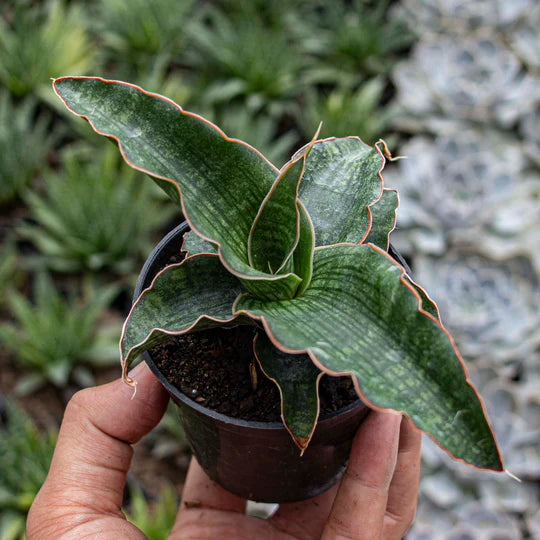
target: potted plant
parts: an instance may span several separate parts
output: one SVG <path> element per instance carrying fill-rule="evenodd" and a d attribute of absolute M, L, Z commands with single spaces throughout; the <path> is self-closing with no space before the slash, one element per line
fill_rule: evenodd
<path fill-rule="evenodd" d="M 283 427 L 270 426 L 282 435 L 266 441 L 257 424 L 250 444 L 240 439 L 239 423 L 214 414 L 196 402 L 175 394 L 189 435 L 202 438 L 190 441 L 199 460 L 211 477 L 239 495 L 274 502 L 310 497 L 337 481 L 347 456 L 343 453 L 366 410 L 356 402 L 342 413 L 354 419 L 346 430 L 348 443 L 322 433 L 324 421 L 318 423 L 321 374 L 349 376 L 360 399 L 369 407 L 401 411 L 452 456 L 482 469 L 505 470 L 478 394 L 468 380 L 461 356 L 427 293 L 412 280 L 404 265 L 389 255 L 389 236 L 394 227 L 398 193 L 384 187 L 381 172 L 389 152 L 382 141 L 371 148 L 356 137 L 318 139 L 318 134 L 279 170 L 248 144 L 230 138 L 207 120 L 182 108 L 166 98 L 127 83 L 94 77 L 62 77 L 53 81 L 54 90 L 72 112 L 88 120 L 96 132 L 116 140 L 127 164 L 150 175 L 181 207 L 190 230 L 184 236 L 182 249 L 188 254 L 183 260 L 167 265 L 167 257 L 150 273 L 125 322 L 120 345 L 124 381 L 136 388 L 136 382 L 128 376 L 128 367 L 142 352 L 171 338 L 221 327 L 249 326 L 257 329 L 253 347 L 258 364 L 279 389 Z M 306 464 L 317 466 L 323 476 L 318 487 L 294 490 L 294 483 L 307 482 Z M 340 464 L 317 463 L 314 455 L 339 454 Z M 264 477 L 283 477 L 265 492 Z M 236 483 L 225 478 L 225 469 L 243 479 Z M 287 447 L 283 461 L 275 445 Z M 176 390 L 164 380 L 171 393 Z M 316 452 L 312 445 L 324 445 Z"/>

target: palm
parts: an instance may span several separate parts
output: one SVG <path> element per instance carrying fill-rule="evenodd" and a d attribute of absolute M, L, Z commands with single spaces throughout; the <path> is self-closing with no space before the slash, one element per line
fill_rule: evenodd
<path fill-rule="evenodd" d="M 209 480 L 194 459 L 190 468 L 178 517 L 169 537 L 171 540 L 190 539 L 194 538 L 214 540 L 219 537 L 239 539 L 278 540 L 295 538 L 304 539 L 320 538 L 328 517 L 337 489 L 336 487 L 310 500 L 297 503 L 283 504 L 273 516 L 266 520 L 245 515 L 246 501 L 227 492 Z"/>

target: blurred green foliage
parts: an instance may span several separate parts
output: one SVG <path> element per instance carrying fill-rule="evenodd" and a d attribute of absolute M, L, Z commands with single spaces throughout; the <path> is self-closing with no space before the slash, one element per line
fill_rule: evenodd
<path fill-rule="evenodd" d="M 91 10 L 93 17 L 93 30 L 103 44 L 102 54 L 106 63 L 110 63 L 126 78 L 143 75 L 155 61 L 164 58 L 170 61 L 174 59 L 182 52 L 187 40 L 187 28 L 193 23 L 195 0 L 132 0 L 128 2 L 121 0 L 100 0 Z"/>
<path fill-rule="evenodd" d="M 323 122 L 321 136 L 345 137 L 351 134 L 355 134 L 368 144 L 372 145 L 378 140 L 388 127 L 391 116 L 389 110 L 380 108 L 384 85 L 383 78 L 375 77 L 362 84 L 357 90 L 352 91 L 347 87 L 338 87 L 327 94 L 311 92 L 306 96 L 308 106 L 303 114 L 299 114 L 298 122 L 301 127 L 304 137 L 309 138 L 315 132 L 320 121 Z"/>
<path fill-rule="evenodd" d="M 84 156 L 85 152 L 63 152 L 62 157 L 62 170 L 45 173 L 45 193 L 28 192 L 25 197 L 30 213 L 37 224 L 20 227 L 20 234 L 36 245 L 41 256 L 52 270 L 62 272 L 95 272 L 110 270 L 120 274 L 126 274 L 136 266 L 137 261 L 143 260 L 152 249 L 152 233 L 164 225 L 172 216 L 175 210 L 162 205 L 156 197 L 153 184 L 143 180 L 144 175 L 127 166 L 113 146 L 108 146 L 103 150 Z"/>
<path fill-rule="evenodd" d="M 37 428 L 29 417 L 12 402 L 7 401 L 3 413 L 4 417 L 0 423 L 0 462 L 2 470 L 0 477 L 0 539 L 5 540 L 16 540 L 24 538 L 26 515 L 47 474 L 52 456 L 57 434 L 56 430 L 52 429 L 42 433 Z"/>
<path fill-rule="evenodd" d="M 66 385 L 70 376 L 86 385 L 93 382 L 90 373 L 83 366 L 94 363 L 101 364 L 118 360 L 118 353 L 115 341 L 120 332 L 120 327 L 114 328 L 114 338 L 104 331 L 100 334 L 97 322 L 119 290 L 116 286 L 102 287 L 96 290 L 90 289 L 82 299 L 74 290 L 69 291 L 66 297 L 59 291 L 48 274 L 41 272 L 34 278 L 33 302 L 15 290 L 8 291 L 8 304 L 14 321 L 0 324 L 0 342 L 3 348 L 11 352 L 19 364 L 31 372 L 20 378 L 15 388 L 16 393 L 26 394 L 47 382 L 59 387 Z"/>
<path fill-rule="evenodd" d="M 19 283 L 21 277 L 17 270 L 18 255 L 14 237 L 11 236 L 0 245 L 1 254 L 0 259 L 0 308 L 5 308 L 7 291 Z"/>
<path fill-rule="evenodd" d="M 58 0 L 50 0 L 46 2 L 14 2 L 12 6 L 6 8 L 0 19 L 0 81 L 16 96 L 23 96 L 38 92 L 49 85 L 49 78 L 68 73 L 73 75 L 86 73 L 94 64 L 96 50 L 90 39 L 86 26 L 88 18 L 81 5 Z"/>
<path fill-rule="evenodd" d="M 165 485 L 161 490 L 159 497 L 154 502 L 148 503 L 140 487 L 130 489 L 130 501 L 129 510 L 124 510 L 128 520 L 140 529 L 146 536 L 150 540 L 165 540 L 173 526 L 178 508 L 178 501 L 175 489 L 172 485 Z"/>
<path fill-rule="evenodd" d="M 292 107 L 295 98 L 302 90 L 302 81 L 301 74 L 304 59 L 299 44 L 289 32 L 280 24 L 270 24 L 260 15 L 252 10 L 239 13 L 237 19 L 232 20 L 219 8 L 210 9 L 205 18 L 190 28 L 194 46 L 189 56 L 189 60 L 198 77 L 197 83 L 202 89 L 202 98 L 205 103 L 228 106 L 229 102 L 235 100 L 252 113 L 263 109 L 277 117 Z"/>
<path fill-rule="evenodd" d="M 306 2 L 302 11 L 304 24 L 299 25 L 305 50 L 316 57 L 317 61 L 314 65 L 311 76 L 315 81 L 333 84 L 343 84 L 352 86 L 374 75 L 389 73 L 399 58 L 399 53 L 403 53 L 413 43 L 413 35 L 406 24 L 397 17 L 388 17 L 391 0 L 337 0 L 330 2 L 320 0 L 313 2 Z"/>
<path fill-rule="evenodd" d="M 15 198 L 21 195 L 25 187 L 30 183 L 34 176 L 46 167 L 48 155 L 59 140 L 58 126 L 51 127 L 50 114 L 39 112 L 34 100 L 30 97 L 16 104 L 6 90 L 0 92 L 0 206 L 12 202 Z"/>

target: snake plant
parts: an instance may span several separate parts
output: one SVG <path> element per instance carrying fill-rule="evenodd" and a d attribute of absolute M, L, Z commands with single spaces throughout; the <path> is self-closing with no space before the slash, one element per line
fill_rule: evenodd
<path fill-rule="evenodd" d="M 259 328 L 253 349 L 262 369 L 280 388 L 283 422 L 302 452 L 313 434 L 319 411 L 318 385 L 322 374 L 350 374 L 358 395 L 373 408 L 400 410 L 451 455 L 483 469 L 505 470 L 479 396 L 469 381 L 460 353 L 441 321 L 437 307 L 423 289 L 414 283 L 404 268 L 389 255 L 389 236 L 394 227 L 398 193 L 384 187 L 381 171 L 389 154 L 383 141 L 370 147 L 356 137 L 317 139 L 317 135 L 279 170 L 247 143 L 227 137 L 219 128 L 166 98 L 127 83 L 92 77 L 61 77 L 53 82 L 54 90 L 71 112 L 88 120 L 95 131 L 116 141 L 125 160 L 133 167 L 149 174 L 181 207 L 191 228 L 184 240 L 185 260 L 162 269 L 135 303 L 125 323 L 120 344 L 124 381 L 136 385 L 127 373 L 128 366 L 143 351 L 173 336 L 213 327 L 252 324 Z"/>

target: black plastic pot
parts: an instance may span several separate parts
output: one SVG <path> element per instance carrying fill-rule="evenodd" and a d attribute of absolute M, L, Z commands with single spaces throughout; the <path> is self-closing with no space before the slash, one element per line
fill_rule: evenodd
<path fill-rule="evenodd" d="M 232 493 L 251 500 L 277 503 L 298 501 L 313 497 L 331 487 L 341 478 L 349 455 L 353 437 L 369 410 L 362 402 L 358 401 L 323 420 L 319 421 L 309 446 L 302 457 L 283 424 L 245 421 L 229 417 L 206 408 L 188 398 L 178 389 L 169 383 L 156 366 L 147 352 L 142 356 L 154 374 L 164 386 L 178 407 L 181 422 L 195 456 L 210 478 Z M 149 284 L 156 273 L 167 264 L 173 254 L 179 254 L 183 235 L 189 228 L 185 222 L 172 231 L 156 246 L 141 271 L 134 294 L 134 301 Z"/>

